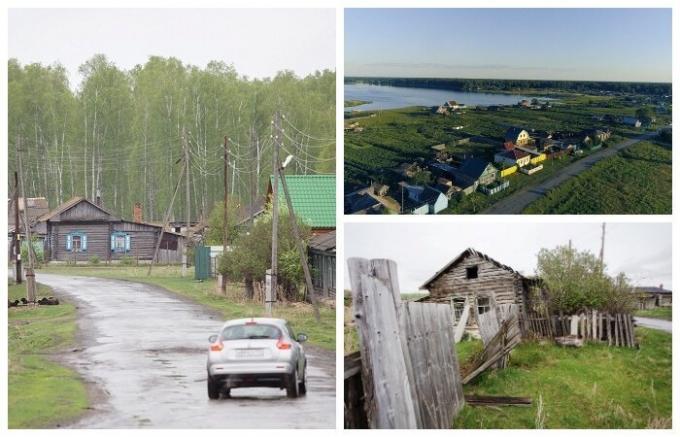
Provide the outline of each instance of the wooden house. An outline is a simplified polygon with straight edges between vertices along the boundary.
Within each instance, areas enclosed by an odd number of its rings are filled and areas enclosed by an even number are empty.
[[[37,221],[46,225],[46,236],[44,241],[45,257],[46,261],[67,261],[72,262],[87,261],[95,255],[102,262],[117,260],[127,256],[140,260],[152,260],[162,226],[125,220],[114,215],[101,206],[82,197],[75,197],[51,211],[39,217]],[[166,231],[160,246],[158,262],[180,262],[183,242],[182,235]]]
[[[504,142],[511,142],[517,145],[525,145],[529,143],[531,139],[527,131],[521,128],[517,127],[510,127],[506,132],[504,138]]]
[[[326,298],[335,298],[336,288],[336,231],[326,233],[314,236],[309,242],[308,249],[308,254],[312,271],[312,281],[317,294]]]
[[[25,233],[24,224],[24,208],[27,214],[30,225],[30,229],[34,237],[36,237],[40,240],[44,239],[46,233],[46,229],[44,223],[38,222],[38,218],[49,211],[48,202],[45,197],[26,198],[18,197],[19,209],[19,220],[18,227],[15,223],[15,206],[13,200],[8,200],[8,234],[11,234],[16,229],[21,234]]]
[[[656,287],[637,287],[633,290],[635,291],[638,303],[638,308],[643,310],[658,307],[668,307],[672,306],[672,290],[664,289],[663,285]]]
[[[506,150],[496,153],[494,157],[495,162],[512,166],[513,165],[517,165],[518,167],[522,167],[529,164],[531,159],[531,155],[525,151],[516,148],[511,150]]]
[[[451,304],[456,317],[456,321],[460,320],[467,302],[470,306],[470,313],[466,330],[472,331],[476,330],[475,314],[482,314],[501,304],[517,304],[521,313],[525,313],[530,288],[535,281],[525,277],[513,269],[472,248],[469,248],[439,270],[422,285],[421,289],[429,290],[429,295],[420,301],[425,301]]]

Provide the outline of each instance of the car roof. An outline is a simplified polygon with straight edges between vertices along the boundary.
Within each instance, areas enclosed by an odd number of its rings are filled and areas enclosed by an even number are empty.
[[[252,318],[245,318],[229,320],[223,324],[223,329],[229,326],[242,325],[251,322],[265,324],[270,324],[275,325],[279,327],[283,327],[286,325],[287,321],[283,319],[271,318],[254,317]]]

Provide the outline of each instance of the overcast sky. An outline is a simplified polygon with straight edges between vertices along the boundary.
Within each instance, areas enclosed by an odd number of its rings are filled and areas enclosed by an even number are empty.
[[[359,76],[534,79],[637,81],[671,82],[671,9],[613,9],[578,8],[562,9],[487,8],[483,9],[362,9],[346,9],[345,16],[345,74]]]
[[[474,224],[452,223],[391,223],[369,224],[345,223],[345,257],[386,258],[396,261],[398,265],[400,288],[402,292],[415,292],[429,278],[468,247],[478,250],[526,275],[534,275],[536,266],[536,255],[541,248],[551,248],[568,243],[570,238],[575,248],[599,254],[600,248],[601,224],[523,223],[486,223]],[[671,238],[671,224],[637,224],[615,223],[606,225],[605,262],[608,274],[613,275],[623,272],[630,278],[634,285],[655,286],[663,284],[664,288],[672,289]],[[349,281],[345,264],[345,288],[349,288]]]
[[[291,70],[301,76],[326,68],[335,70],[335,9],[9,9],[9,55],[18,59],[23,64],[38,62],[45,64],[59,62],[69,70],[72,85],[77,85],[81,79],[77,71],[79,66],[95,54],[104,53],[121,68],[128,69],[145,62],[150,55],[173,56],[184,62],[203,67],[211,60],[233,63],[239,74],[257,78],[268,77],[283,69]]]

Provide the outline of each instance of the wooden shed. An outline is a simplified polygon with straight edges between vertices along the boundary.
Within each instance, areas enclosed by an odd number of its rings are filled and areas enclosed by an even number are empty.
[[[102,207],[82,197],[74,197],[48,213],[41,216],[37,220],[46,224],[45,257],[46,261],[68,261],[72,262],[87,261],[95,255],[102,262],[121,259],[124,255],[139,260],[153,260],[154,249],[161,231],[161,226],[147,223],[130,221],[119,218]],[[158,258],[159,262],[179,262],[181,256],[183,237],[175,233],[165,231]]]
[[[429,290],[429,295],[421,300],[441,303],[445,302],[451,304],[457,321],[461,318],[467,301],[470,306],[470,315],[468,319],[466,331],[476,332],[475,314],[482,314],[493,309],[499,304],[518,304],[521,314],[526,313],[526,305],[532,280],[525,277],[513,269],[474,249],[468,248],[427,280],[420,288]]]
[[[312,276],[313,284],[317,294],[321,295],[326,298],[334,298],[336,291],[336,234],[334,230],[330,232],[316,235],[309,241],[308,254],[312,270]]]

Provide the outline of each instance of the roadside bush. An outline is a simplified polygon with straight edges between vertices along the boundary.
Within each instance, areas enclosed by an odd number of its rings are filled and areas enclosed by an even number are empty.
[[[123,255],[120,259],[120,264],[124,266],[131,266],[135,264],[135,260],[132,256],[128,255]]]
[[[99,265],[100,263],[100,259],[97,255],[93,255],[88,258],[88,260],[89,264],[94,265]]]
[[[35,255],[35,260],[37,264],[44,264],[44,253],[42,245],[36,237],[32,237],[32,242],[33,252]],[[24,241],[22,241],[21,248],[21,257],[24,263],[28,262],[29,253],[28,252],[29,248],[28,244]]]
[[[601,264],[599,258],[587,251],[582,252],[567,246],[559,246],[554,249],[541,249],[538,254],[537,273],[548,290],[547,294],[548,306],[551,312],[561,312],[565,314],[573,314],[580,311],[593,309],[615,313],[626,313],[634,310],[636,297],[628,280],[623,273],[614,278],[605,274],[606,266]]]

